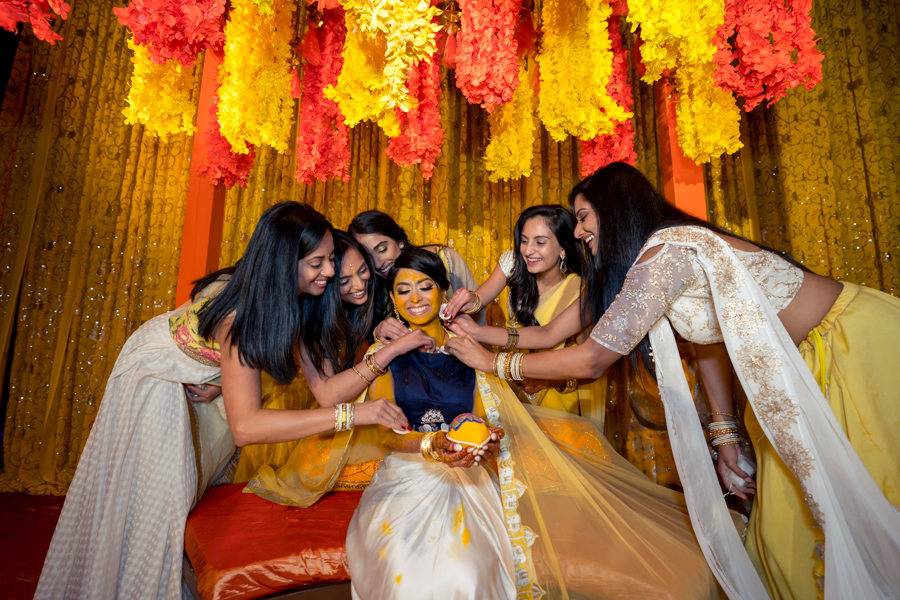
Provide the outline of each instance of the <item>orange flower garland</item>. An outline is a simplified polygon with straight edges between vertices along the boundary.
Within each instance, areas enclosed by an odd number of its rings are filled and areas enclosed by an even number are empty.
[[[416,100],[416,105],[407,112],[395,108],[401,129],[400,135],[391,139],[386,150],[387,156],[402,166],[420,164],[423,176],[426,180],[432,177],[435,162],[441,151],[444,131],[440,123],[439,100],[441,88],[440,75],[440,57],[437,52],[428,60],[421,60],[417,66],[410,67],[406,84],[410,98]]]
[[[637,157],[634,151],[634,130],[633,119],[630,118],[616,124],[612,133],[599,135],[592,140],[580,142],[581,149],[580,166],[581,176],[588,176],[599,168],[616,161],[626,162],[633,165]],[[614,14],[608,21],[608,31],[614,57],[612,74],[607,89],[608,93],[622,109],[631,114],[633,106],[633,95],[629,80],[628,63],[628,51],[623,45],[620,30],[620,17]]]
[[[0,4],[0,27],[9,31],[16,32],[18,22],[29,22],[35,35],[39,39],[54,45],[56,40],[63,38],[52,30],[49,23],[54,14],[59,15],[63,20],[67,19],[70,5],[60,0],[2,0]]]
[[[518,84],[517,41],[514,35],[523,0],[459,0],[461,28],[456,37],[455,68],[457,85],[471,104],[481,104],[486,111],[491,113],[495,107],[509,102]]]
[[[245,154],[238,154],[232,151],[231,145],[221,134],[217,115],[219,98],[217,94],[213,96],[210,108],[210,127],[206,134],[207,152],[207,164],[198,170],[199,174],[206,175],[212,185],[223,184],[226,189],[230,189],[236,184],[245,187],[247,183],[247,179],[255,161],[255,148],[248,144],[249,152]]]
[[[295,177],[299,182],[309,184],[316,180],[325,181],[338,176],[344,181],[349,181],[349,161],[350,157],[348,129],[337,103],[323,94],[325,87],[336,83],[344,61],[342,53],[346,34],[344,10],[339,8],[324,10],[321,27],[316,28],[310,23],[304,42],[304,47],[318,49],[317,64],[307,63],[303,68],[303,90],[300,108],[296,150],[297,166]]]
[[[807,89],[812,89],[822,78],[821,63],[823,56],[815,47],[816,43],[810,17],[811,0],[798,0],[786,5],[784,0],[725,0],[725,21],[719,28],[715,43],[718,49],[714,59],[718,66],[715,75],[716,85],[745,98],[745,109],[750,111],[765,99],[771,104],[786,95],[787,90],[802,84]],[[728,41],[736,31],[734,50]]]

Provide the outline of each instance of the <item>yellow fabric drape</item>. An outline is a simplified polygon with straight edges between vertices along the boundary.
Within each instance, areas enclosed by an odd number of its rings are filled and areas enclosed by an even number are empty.
[[[812,92],[796,88],[771,108],[761,106],[745,117],[743,141],[750,151],[712,161],[707,168],[708,200],[711,221],[791,254],[819,274],[900,295],[900,181],[896,167],[900,161],[900,49],[900,6],[892,0],[876,0],[872,2],[824,0],[813,3],[812,24],[824,55],[822,80]]]
[[[8,404],[4,426],[4,472],[0,477],[0,491],[26,491],[30,493],[64,493],[72,476],[116,358],[128,335],[149,318],[173,307],[192,138],[178,135],[165,143],[143,132],[143,127],[125,125],[122,113],[131,71],[125,28],[119,25],[111,9],[126,2],[75,2],[64,26],[66,42],[51,46],[23,33],[0,113],[0,156],[4,156],[0,204],[0,293],[2,314],[13,322]],[[30,236],[25,222],[42,121],[53,84],[58,88],[45,170]],[[18,259],[25,263],[19,279],[12,267]],[[199,96],[200,66],[196,70],[194,98]],[[51,383],[57,391],[51,399]]]

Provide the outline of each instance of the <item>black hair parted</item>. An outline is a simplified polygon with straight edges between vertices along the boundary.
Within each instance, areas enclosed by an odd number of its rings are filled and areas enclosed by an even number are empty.
[[[514,250],[515,262],[514,272],[508,281],[511,307],[517,322],[523,326],[534,326],[539,325],[533,314],[540,302],[536,277],[528,271],[526,262],[520,251],[522,232],[527,222],[534,218],[542,218],[557,239],[565,253],[567,272],[581,275],[583,266],[581,250],[574,237],[575,219],[571,211],[560,205],[539,205],[528,208],[521,213],[515,225],[513,238],[515,246]]]
[[[581,308],[582,324],[586,327],[596,322],[613,302],[623,286],[627,275],[647,240],[657,231],[671,227],[684,226],[702,227],[723,235],[747,241],[763,249],[776,253],[800,268],[808,270],[789,255],[745,238],[686,213],[668,202],[639,170],[625,162],[614,162],[599,169],[578,183],[569,194],[569,201],[573,211],[576,198],[580,195],[591,206],[597,218],[597,253],[587,257],[582,280]],[[650,354],[650,340],[646,336],[629,356],[633,366],[638,368],[638,357],[655,380],[655,370]]]
[[[347,231],[350,235],[355,236],[369,234],[374,234],[385,235],[401,245],[402,250],[411,247],[407,234],[403,228],[389,215],[383,212],[375,210],[368,210],[357,215],[352,219]]]
[[[328,283],[319,303],[319,318],[311,324],[309,342],[304,345],[313,365],[320,375],[324,375],[324,368],[326,361],[331,363],[335,372],[340,372],[349,368],[355,363],[356,356],[374,327],[376,309],[382,310],[377,304],[376,277],[367,252],[353,237],[342,231],[333,230],[335,244],[334,259],[335,275]],[[370,279],[366,282],[367,300],[362,306],[346,303],[341,300],[340,275],[343,262],[349,250],[356,250],[363,258],[370,274]]]
[[[298,374],[299,366],[295,352],[300,341],[308,346],[311,325],[317,321],[318,298],[298,295],[298,261],[310,254],[331,232],[331,226],[323,216],[310,206],[296,202],[282,202],[267,209],[260,218],[243,255],[236,265],[216,272],[198,281],[197,286],[210,282],[227,273],[231,273],[231,279],[222,291],[200,312],[198,332],[203,338],[212,339],[223,322],[234,315],[226,337],[236,347],[241,363],[268,372],[279,384],[287,384]]]
[[[411,247],[402,253],[395,261],[387,277],[389,289],[393,290],[394,283],[398,273],[403,268],[422,273],[432,279],[439,288],[446,292],[450,286],[449,278],[443,261],[434,253],[421,248]]]

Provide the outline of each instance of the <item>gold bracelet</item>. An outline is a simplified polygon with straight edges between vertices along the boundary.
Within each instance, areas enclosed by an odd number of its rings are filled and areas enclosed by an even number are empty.
[[[374,353],[372,354],[366,355],[365,360],[367,367],[375,374],[376,378],[386,374],[386,371],[380,367],[374,357]]]
[[[519,334],[516,327],[508,326],[504,329],[506,329],[508,336],[506,344],[503,348],[505,350],[511,350],[517,348],[519,338]]]
[[[497,377],[501,379],[506,380],[506,374],[503,368],[508,353],[500,352],[495,355],[495,359],[494,366]]]
[[[355,408],[355,404],[351,403],[348,406],[348,413],[349,417],[348,420],[348,425],[347,429],[352,431],[354,424]]]
[[[478,293],[473,291],[472,294],[476,297],[476,302],[474,306],[470,308],[463,311],[462,312],[470,315],[478,312],[482,308],[483,304],[482,299]]]
[[[514,354],[508,352],[504,358],[503,370],[504,374],[503,379],[508,380],[512,380],[511,373],[511,365]]]
[[[334,429],[335,433],[340,431],[339,426],[340,428],[340,405],[335,405],[335,422]]]
[[[436,462],[432,455],[433,449],[432,447],[433,439],[437,432],[430,432],[423,436],[420,442],[420,453],[425,460],[431,462]]]
[[[709,412],[708,414],[711,416],[715,415],[728,416],[733,418],[737,415],[731,414],[733,413],[717,412]]]
[[[371,384],[371,381],[364,377],[356,367],[354,364],[351,369],[365,382],[367,386]]]
[[[558,386],[555,388],[559,393],[566,394],[573,392],[577,389],[577,379],[573,378],[567,378],[565,386]]]

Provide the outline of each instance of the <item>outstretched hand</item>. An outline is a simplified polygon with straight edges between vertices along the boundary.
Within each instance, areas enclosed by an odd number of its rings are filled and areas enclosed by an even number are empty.
[[[190,400],[194,402],[209,402],[216,398],[220,394],[222,390],[221,386],[210,384],[183,384],[187,395]]]
[[[380,398],[376,400],[369,400],[355,405],[354,412],[354,421],[355,425],[366,425],[377,424],[396,431],[404,431],[409,429],[409,423],[405,415],[401,409],[391,402],[384,398]]]
[[[462,335],[464,336],[449,339],[445,345],[445,350],[452,355],[468,366],[487,373],[493,373],[493,368],[494,354],[488,351],[470,335]]]
[[[459,288],[454,294],[447,304],[440,317],[447,320],[453,320],[457,315],[470,308],[475,306],[476,300],[475,294],[471,291],[464,288]]]
[[[481,326],[470,316],[465,314],[458,314],[452,321],[449,321],[445,326],[458,336],[471,335],[475,337]]]
[[[374,331],[375,338],[385,344],[387,344],[407,334],[410,330],[397,319],[390,316],[377,325]]]
[[[745,472],[738,467],[738,460],[741,456],[741,452],[739,446],[735,444],[717,446],[716,450],[718,451],[717,471],[724,486],[727,491],[744,500],[748,499],[748,494],[756,494],[756,482]],[[743,490],[727,477],[729,469],[744,481],[745,485]]]
[[[490,427],[491,434],[487,442],[477,447],[465,447],[448,439],[444,430],[438,433],[433,442],[433,447],[449,467],[468,468],[486,464],[494,460],[499,452],[500,440],[504,434],[503,428]]]
[[[398,338],[390,344],[390,348],[396,352],[396,355],[404,354],[414,350],[424,350],[433,351],[436,346],[435,340],[429,336],[421,329],[410,331]]]

